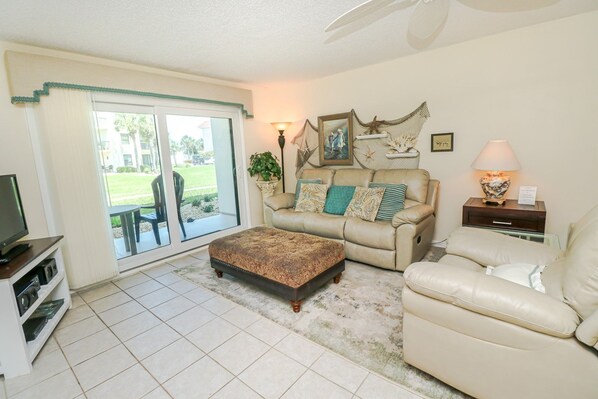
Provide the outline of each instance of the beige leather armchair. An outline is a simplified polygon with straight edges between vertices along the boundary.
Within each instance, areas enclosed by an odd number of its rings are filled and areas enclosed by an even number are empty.
[[[598,206],[571,228],[565,253],[543,245],[480,229],[459,228],[449,238],[446,256],[437,263],[421,262],[410,265],[404,273],[406,284],[403,294],[404,311],[403,332],[405,361],[468,394],[480,398],[598,398]],[[546,293],[486,274],[485,267],[513,263],[547,264],[541,277]]]

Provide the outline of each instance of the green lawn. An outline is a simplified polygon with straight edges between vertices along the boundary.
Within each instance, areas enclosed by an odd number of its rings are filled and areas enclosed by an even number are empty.
[[[130,204],[148,205],[153,204],[153,196],[151,187],[151,183],[156,176],[154,175],[139,173],[116,173],[107,175],[108,193],[111,205]],[[198,187],[212,186],[216,185],[216,178],[214,165],[200,165],[196,166],[173,168],[185,179],[185,190],[184,199],[202,194],[212,193],[217,191],[215,187],[201,189]]]
[[[106,175],[110,205],[136,204],[137,205],[153,205],[154,201],[151,186],[151,182],[155,179],[155,175],[140,173],[115,173]],[[206,194],[217,193],[216,187],[200,188],[198,187],[212,186],[216,186],[216,178],[214,165],[197,165],[199,166],[179,167],[173,168],[184,178],[185,184],[185,192],[183,198],[186,203],[191,203],[195,200]],[[120,227],[120,217],[114,217],[110,219],[113,227]],[[152,213],[153,209],[141,209],[142,214]]]

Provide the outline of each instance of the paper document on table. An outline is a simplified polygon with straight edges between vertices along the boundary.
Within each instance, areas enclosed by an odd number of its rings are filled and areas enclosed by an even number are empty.
[[[521,186],[519,192],[518,204],[523,205],[535,205],[537,189],[537,186]]]

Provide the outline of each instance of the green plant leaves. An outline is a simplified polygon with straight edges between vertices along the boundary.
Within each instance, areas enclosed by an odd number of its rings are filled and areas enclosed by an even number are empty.
[[[273,176],[280,179],[282,174],[281,168],[278,162],[278,158],[268,151],[269,152],[257,153],[250,156],[250,167],[247,169],[251,176],[259,175],[263,181],[267,181],[271,180]]]

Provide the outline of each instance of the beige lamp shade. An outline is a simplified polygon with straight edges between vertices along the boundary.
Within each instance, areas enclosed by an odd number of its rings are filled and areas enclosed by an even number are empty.
[[[282,131],[284,132],[291,124],[291,122],[272,122],[271,124],[275,127],[278,132]]]
[[[480,153],[470,166],[476,170],[491,171],[510,171],[519,170],[521,166],[517,158],[507,140],[490,140],[484,147]]]

